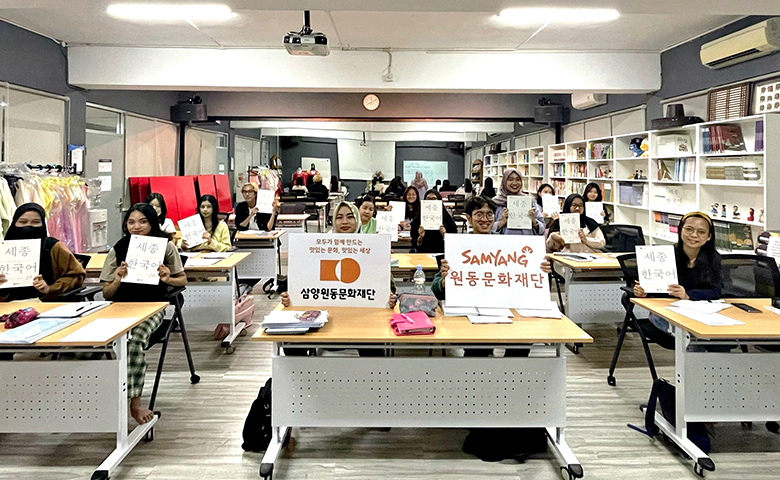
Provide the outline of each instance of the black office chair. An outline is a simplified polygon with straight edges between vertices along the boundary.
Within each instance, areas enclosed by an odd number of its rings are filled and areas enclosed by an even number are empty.
[[[289,203],[284,203],[279,206],[279,214],[301,214],[305,212],[306,208],[306,204],[302,202],[287,202]]]
[[[603,250],[607,252],[616,252],[620,253],[627,252],[634,252],[637,245],[645,245],[645,241],[643,233],[642,227],[637,225],[613,224],[601,225],[600,229],[605,238],[606,242],[605,246]]]
[[[780,296],[780,273],[774,258],[750,254],[733,254],[721,256],[721,262],[723,279],[722,298],[772,298]]]
[[[59,296],[59,300],[66,302],[71,302],[94,301],[96,294],[102,291],[102,285],[94,285],[92,286],[84,286],[75,288],[63,293]],[[85,270],[86,270],[91,259],[91,255],[77,254],[73,254]]]

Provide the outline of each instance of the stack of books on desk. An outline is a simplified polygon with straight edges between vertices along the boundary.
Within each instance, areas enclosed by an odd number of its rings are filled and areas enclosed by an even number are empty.
[[[301,334],[306,333],[311,330],[321,328],[328,320],[328,311],[311,310],[306,312],[296,311],[273,311],[264,317],[261,327],[265,329],[265,333],[270,334]]]

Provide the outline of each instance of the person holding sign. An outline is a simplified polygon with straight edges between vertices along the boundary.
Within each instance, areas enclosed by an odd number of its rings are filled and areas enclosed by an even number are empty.
[[[405,211],[404,220],[402,223],[402,230],[408,231],[411,230],[411,222],[419,216],[421,211],[421,203],[417,188],[410,186],[405,190],[403,198],[405,203]]]
[[[444,253],[444,233],[457,233],[457,226],[449,213],[444,209],[442,209],[442,224],[435,230],[425,230],[422,224],[422,214],[412,221],[411,228],[412,247],[418,253]],[[425,196],[425,200],[440,201],[442,200],[440,193],[434,189],[430,189]]]
[[[558,210],[559,206],[558,199],[555,193],[555,189],[550,184],[544,183],[537,190],[536,199],[537,205],[542,205],[542,215],[545,221],[546,226],[549,227],[553,221],[557,219],[559,214]]]
[[[585,186],[584,193],[584,197],[586,202],[603,202],[602,192],[600,186],[596,183],[590,183]],[[604,219],[600,222],[596,223],[609,223],[610,218],[608,212],[603,208],[600,214]]]
[[[513,229],[508,226],[509,217],[508,196],[523,196],[528,195],[522,191],[523,182],[521,174],[516,168],[507,168],[503,174],[501,183],[499,189],[499,194],[493,198],[493,202],[497,205],[497,209],[495,213],[495,223],[493,228],[494,232],[501,234],[520,235],[543,235],[545,230],[545,225],[539,205],[532,199],[530,208],[527,213],[531,220],[531,228]]]
[[[368,194],[366,194],[356,200],[356,205],[359,210],[361,225],[360,233],[377,233],[376,207],[374,197]]]
[[[157,213],[159,220],[161,230],[172,238],[177,232],[173,222],[170,218],[166,218],[167,214],[167,207],[163,196],[159,193],[151,193],[146,197],[145,202],[152,206]]]
[[[273,205],[273,213],[261,213],[257,205],[258,189],[257,185],[248,182],[242,186],[241,191],[244,201],[240,202],[235,205],[235,223],[237,231],[253,230],[270,231],[274,229],[276,218],[276,211],[279,204],[278,197],[275,197]]]
[[[188,245],[187,241],[183,239],[181,245],[183,250],[224,252],[231,248],[232,244],[230,238],[229,230],[226,223],[218,219],[218,203],[216,198],[211,195],[202,195],[199,200],[199,214],[206,230],[203,234],[203,243],[193,246]]]
[[[157,285],[138,284],[121,281],[128,273],[127,257],[132,235],[163,238],[167,238],[166,234],[161,231],[156,212],[149,204],[140,203],[132,206],[126,215],[122,226],[124,235],[107,254],[100,277],[103,284],[103,295],[105,299],[117,302],[142,302],[165,301],[164,297],[169,286],[184,286],[187,282],[180,256],[176,247],[171,241],[167,241],[163,264],[158,267],[159,281]],[[147,365],[144,352],[152,333],[161,325],[165,312],[159,312],[132,329],[130,339],[127,346],[128,360],[128,369],[127,389],[130,405],[131,415],[140,424],[149,422],[153,417],[153,412],[141,404],[141,397]]]
[[[32,286],[11,288],[2,288],[6,281],[6,276],[0,272],[0,301],[9,301],[39,298],[43,301],[57,301],[60,294],[82,286],[86,275],[85,270],[64,243],[55,238],[48,237],[44,209],[39,205],[31,202],[17,207],[4,240],[27,240],[40,239],[40,251],[38,255],[38,274],[33,280]],[[17,252],[16,259],[20,257]]]
[[[563,206],[563,214],[575,214],[579,215],[579,228],[577,231],[578,238],[580,243],[572,243],[572,240],[567,241],[562,234],[562,217],[555,220],[550,227],[549,234],[546,244],[548,250],[553,252],[576,253],[595,253],[605,246],[606,242],[598,224],[592,219],[586,216],[584,212],[585,199],[579,194],[571,194],[566,199]]]
[[[678,228],[678,241],[674,248],[677,271],[679,284],[673,284],[668,287],[668,295],[677,298],[685,300],[712,300],[720,298],[723,281],[721,266],[721,258],[715,247],[715,238],[713,234],[713,224],[708,214],[701,212],[690,212],[683,217]],[[669,332],[669,323],[659,316],[651,313],[650,318],[652,325],[664,332]],[[643,298],[649,296],[642,287],[640,282],[636,282],[633,292],[636,297]]]

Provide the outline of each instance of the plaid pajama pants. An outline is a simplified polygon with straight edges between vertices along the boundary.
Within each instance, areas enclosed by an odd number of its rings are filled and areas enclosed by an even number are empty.
[[[127,389],[129,398],[140,397],[143,391],[145,376],[147,365],[144,348],[147,346],[149,339],[152,334],[162,323],[164,316],[164,311],[152,316],[131,330],[131,337],[128,342],[127,349],[128,358],[127,375]]]

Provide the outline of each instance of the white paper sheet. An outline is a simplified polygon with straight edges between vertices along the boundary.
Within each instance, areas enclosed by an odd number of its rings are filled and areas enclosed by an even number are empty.
[[[604,211],[603,202],[590,202],[585,202],[586,216],[594,220],[599,224],[603,224],[605,218],[602,214]]]
[[[512,311],[508,308],[502,308],[482,307],[478,307],[477,311],[480,316],[498,316],[513,317]]]
[[[127,329],[136,322],[136,318],[100,318],[94,320],[60,340],[60,342],[67,343],[100,343],[107,342],[119,333]]]
[[[187,246],[191,248],[204,243],[203,235],[206,231],[199,214],[195,214],[195,215],[178,220],[178,225],[182,236],[182,240],[187,242]]]
[[[186,267],[201,267],[214,265],[220,261],[220,259],[216,259],[206,258],[201,257],[199,258],[190,258],[186,263]]]
[[[0,242],[0,273],[6,274],[6,282],[2,284],[2,288],[6,288],[27,287],[32,286],[34,278],[39,274],[40,268],[39,262],[40,258],[41,239],[36,239],[32,240],[8,240]]]
[[[668,306],[666,309],[673,312],[699,322],[709,326],[732,326],[745,324],[743,322],[729,318],[719,313],[708,314],[682,308]]]
[[[159,266],[163,264],[165,253],[167,247],[168,239],[148,236],[131,235],[127,256],[128,274],[122,278],[122,282],[131,283],[155,285],[159,284],[160,280],[158,270]]]
[[[573,214],[569,213],[567,214],[560,214],[559,218],[560,230],[561,235],[566,244],[580,244],[581,242],[579,235],[580,225],[580,215],[575,213]]]
[[[557,302],[551,301],[549,309],[515,309],[519,315],[523,317],[540,318],[548,318],[559,319],[563,317],[558,307]]]
[[[467,315],[468,320],[473,324],[509,324],[513,323],[512,318],[501,316],[493,316],[471,315]]]
[[[532,197],[525,195],[507,196],[508,219],[507,222],[507,228],[512,229],[531,229],[531,219],[528,214],[532,204]]]
[[[107,307],[113,302],[110,301],[94,301],[90,302],[80,302],[68,303],[39,314],[38,318],[75,318],[90,314]]]
[[[392,209],[392,212],[395,220],[394,221],[397,226],[400,223],[405,220],[405,202],[390,201],[388,204]]]
[[[232,252],[210,252],[204,255],[200,258],[209,259],[225,259],[229,258],[232,254]]]
[[[377,234],[391,234],[391,241],[396,242],[398,241],[398,224],[395,220],[394,212],[379,211],[381,212],[377,212]]]
[[[546,194],[542,195],[543,213],[549,215],[547,216],[552,216],[553,214],[560,213],[560,207],[559,202],[557,196]]]
[[[670,304],[673,306],[702,313],[706,313],[710,314],[717,313],[732,306],[733,305],[720,301],[712,302],[704,301],[680,300]]]
[[[442,309],[445,316],[456,316],[475,315],[479,315],[477,308],[473,307],[451,307],[446,305],[446,302],[442,302]]]
[[[193,258],[199,256],[201,252],[179,252],[181,256],[183,256],[189,258]]]
[[[260,189],[257,193],[257,201],[256,205],[260,213],[264,213],[269,214],[273,213],[273,204],[275,197],[275,191],[270,190],[266,190]]]
[[[438,200],[423,200],[421,203],[421,226],[426,230],[439,230],[439,226],[443,225],[442,216],[442,201]]]
[[[62,319],[64,318],[52,318],[50,319],[36,319],[26,324],[0,333],[0,344],[31,344],[71,325],[79,321],[78,318]]]
[[[674,248],[672,245],[656,245],[652,246],[636,246],[636,253],[637,266],[639,282],[646,293],[667,293],[669,285],[678,284],[678,279]]]

